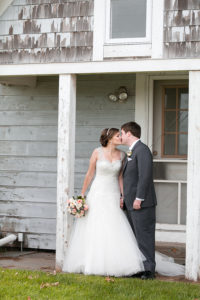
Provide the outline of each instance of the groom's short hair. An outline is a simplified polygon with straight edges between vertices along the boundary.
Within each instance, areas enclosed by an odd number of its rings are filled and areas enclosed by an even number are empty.
[[[141,129],[140,125],[135,122],[130,122],[123,124],[121,127],[121,129],[125,131],[127,134],[127,132],[131,132],[132,135],[139,138],[141,137]]]

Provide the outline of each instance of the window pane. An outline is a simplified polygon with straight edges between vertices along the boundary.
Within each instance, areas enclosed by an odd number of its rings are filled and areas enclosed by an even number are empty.
[[[187,200],[186,202],[187,196],[187,185],[185,184],[181,184],[181,224],[186,225],[186,208]]]
[[[170,135],[165,135],[164,140],[164,154],[167,155],[175,155],[175,138],[176,138],[175,134],[168,134]]]
[[[177,130],[180,132],[188,132],[188,112],[186,111],[180,111],[178,115],[179,115],[178,122],[179,129]]]
[[[165,114],[165,124],[164,129],[166,133],[166,131],[171,132],[175,132],[176,130],[176,112],[174,111],[166,111]]]
[[[146,37],[146,0],[111,0],[111,30],[110,35],[111,33],[111,38],[129,38]]]
[[[155,183],[156,194],[157,198],[158,204],[156,208],[156,221],[159,223],[177,224],[177,212],[178,208],[177,206],[178,200],[177,202],[178,194],[178,186],[177,184]]]
[[[188,88],[179,88],[179,109],[188,109]]]
[[[165,108],[168,109],[176,109],[176,88],[166,88],[165,91]]]
[[[188,136],[187,134],[179,134],[178,139],[178,154],[181,155],[185,155],[187,154],[187,150]]]

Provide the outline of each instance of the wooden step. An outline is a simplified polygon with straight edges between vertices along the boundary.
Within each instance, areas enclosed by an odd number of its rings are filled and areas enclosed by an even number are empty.
[[[183,264],[184,266],[185,262],[185,244],[179,243],[172,243],[160,242],[156,242],[156,251],[157,251],[171,257],[173,257],[176,263]]]

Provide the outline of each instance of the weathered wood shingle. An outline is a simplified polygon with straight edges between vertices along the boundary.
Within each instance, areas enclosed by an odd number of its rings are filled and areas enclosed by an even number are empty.
[[[165,0],[164,23],[164,54],[165,58],[173,58],[200,57],[200,0]]]
[[[0,63],[24,63],[63,62],[86,61],[90,61],[92,57],[93,39],[93,0],[45,0],[15,0],[12,4],[0,18]]]

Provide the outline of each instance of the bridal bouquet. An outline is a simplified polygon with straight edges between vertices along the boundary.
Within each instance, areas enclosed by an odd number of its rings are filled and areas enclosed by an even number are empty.
[[[74,197],[74,195],[72,198],[68,199],[68,212],[74,216],[78,218],[85,216],[85,214],[88,209],[88,205],[86,203],[85,198],[84,198],[81,196]]]

